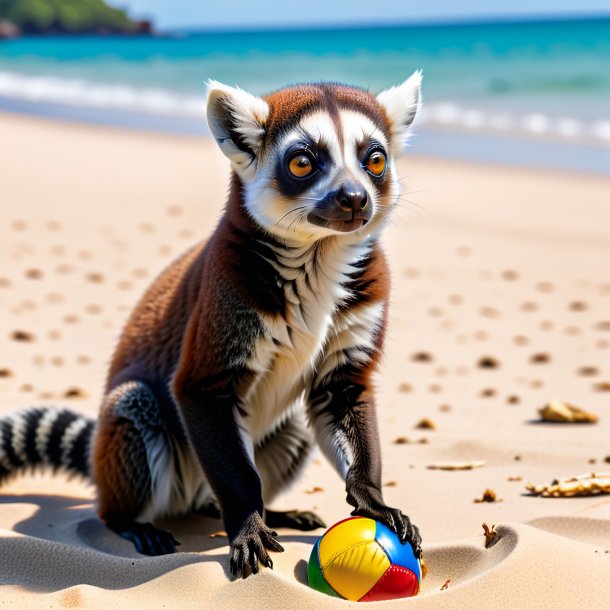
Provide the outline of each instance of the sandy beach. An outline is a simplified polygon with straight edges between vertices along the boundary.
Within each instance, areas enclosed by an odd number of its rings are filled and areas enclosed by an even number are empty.
[[[569,498],[534,497],[525,490],[526,482],[541,483],[585,473],[610,471],[610,177],[505,167],[418,157],[416,137],[409,152],[398,164],[404,192],[384,239],[393,277],[390,335],[378,383],[386,501],[408,513],[421,529],[428,572],[418,598],[381,604],[419,608],[607,608],[610,591],[610,495]],[[111,353],[128,313],[150,281],[178,254],[210,233],[220,215],[227,189],[228,164],[211,140],[57,122],[0,113],[0,415],[30,405],[65,405],[88,414],[96,414]],[[275,568],[241,582],[229,581],[226,537],[210,535],[222,529],[222,522],[193,516],[163,524],[183,543],[177,555],[146,558],[98,522],[94,507],[94,490],[86,483],[47,473],[16,479],[0,489],[0,599],[6,608],[235,608],[338,608],[350,603],[320,595],[306,585],[306,562],[318,534],[279,530],[286,553],[274,555]],[[329,525],[349,515],[342,483],[321,455],[316,455],[300,481],[275,506],[317,511]],[[554,424],[538,422],[538,409],[555,397],[599,415],[595,424]],[[430,470],[429,465],[455,461],[484,460],[486,465],[469,471]],[[482,523],[497,526],[496,544],[486,549]],[[487,488],[496,492],[496,502],[475,502]]]

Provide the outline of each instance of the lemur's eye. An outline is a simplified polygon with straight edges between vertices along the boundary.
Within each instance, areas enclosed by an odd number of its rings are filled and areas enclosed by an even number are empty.
[[[370,153],[366,162],[366,168],[369,173],[376,177],[382,176],[385,171],[386,167],[386,156],[381,150],[377,149],[378,150],[374,150]]]
[[[297,178],[304,178],[313,172],[314,168],[314,164],[310,156],[303,153],[298,153],[289,160],[288,166],[290,173]]]

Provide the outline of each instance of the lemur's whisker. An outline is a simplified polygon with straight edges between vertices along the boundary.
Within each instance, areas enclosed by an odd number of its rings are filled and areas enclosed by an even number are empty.
[[[410,229],[413,227],[412,223],[407,219],[403,217],[399,214],[399,208],[395,207],[392,207],[388,212],[388,216],[390,221],[392,222],[396,218],[402,222]]]
[[[428,210],[422,206],[411,200],[401,196],[399,196],[398,199],[399,202],[406,203],[416,208],[426,215],[430,215],[430,214],[429,210]]]
[[[288,216],[293,213],[302,211],[302,210],[306,208],[303,206],[299,206],[299,207],[292,209],[287,212],[275,223],[277,227],[287,216]]]
[[[315,197],[298,196],[293,198],[296,200],[303,201],[313,201],[317,203],[319,202],[319,199]]]
[[[285,234],[284,241],[286,241],[286,238],[290,229],[291,225],[296,222],[294,231],[296,232],[296,228],[300,219],[301,219],[308,213],[306,212],[302,212],[296,216],[295,217],[288,225],[286,229]]]

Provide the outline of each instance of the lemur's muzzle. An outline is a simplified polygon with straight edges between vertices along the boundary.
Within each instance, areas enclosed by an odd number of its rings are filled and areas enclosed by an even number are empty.
[[[307,219],[313,224],[343,232],[348,232],[358,230],[372,218],[372,209],[367,192],[362,186],[356,183],[346,183],[336,191],[331,192],[323,199],[316,204],[313,210],[309,212]]]

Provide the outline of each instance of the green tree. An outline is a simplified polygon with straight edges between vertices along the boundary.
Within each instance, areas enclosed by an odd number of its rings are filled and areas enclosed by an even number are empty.
[[[63,32],[70,33],[103,31],[116,32],[130,32],[138,30],[138,24],[129,19],[125,11],[106,5],[103,0],[0,0],[0,19],[5,19],[17,25],[25,33]]]

